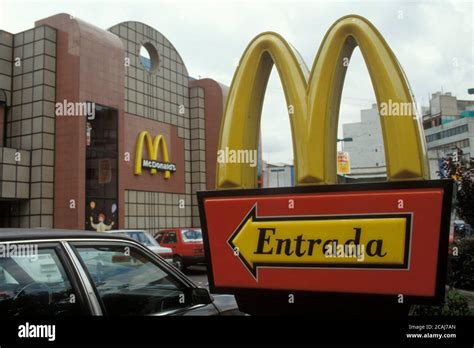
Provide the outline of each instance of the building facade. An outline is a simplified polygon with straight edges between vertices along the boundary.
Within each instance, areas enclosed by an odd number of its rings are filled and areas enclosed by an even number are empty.
[[[194,80],[189,76],[183,60],[171,42],[154,28],[139,22],[124,22],[105,30],[66,14],[59,14],[36,22],[34,28],[15,34],[0,30],[0,227],[46,227],[80,229],[132,228],[153,231],[163,228],[200,226],[195,191],[214,188],[218,135],[227,91],[226,87],[211,79]]]
[[[361,122],[343,124],[343,138],[352,138],[352,141],[344,141],[342,145],[344,151],[349,153],[351,174],[346,175],[350,178],[359,179],[384,177],[386,174],[386,169],[383,139],[381,128],[380,117],[377,109],[377,105],[374,103],[370,109],[361,110]]]
[[[263,188],[282,187],[290,187],[295,186],[295,178],[294,165],[282,163],[271,164],[264,161],[263,166]]]
[[[474,156],[473,148],[474,144],[474,101],[464,100],[459,100],[450,93],[445,93],[437,92],[432,95],[430,102],[430,106],[427,111],[423,116],[423,126],[427,147],[430,166],[430,176],[434,179],[439,178],[438,173],[441,159],[448,156],[452,156],[455,151],[461,150],[465,159],[468,159]]]

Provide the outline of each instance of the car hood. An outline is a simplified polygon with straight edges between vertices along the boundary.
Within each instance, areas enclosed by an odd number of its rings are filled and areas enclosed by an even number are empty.
[[[234,316],[236,315],[238,316],[245,315],[245,313],[239,311],[239,309],[236,301],[234,295],[212,294],[211,295],[213,299],[213,305],[217,308],[220,313],[220,315],[230,315]]]
[[[164,253],[172,253],[172,249],[167,247],[159,246],[147,246],[148,248],[154,252],[159,254]]]

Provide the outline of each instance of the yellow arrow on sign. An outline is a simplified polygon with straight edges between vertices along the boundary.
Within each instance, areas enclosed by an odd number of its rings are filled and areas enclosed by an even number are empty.
[[[408,256],[412,214],[400,213],[365,215],[297,216],[267,217],[258,217],[256,204],[250,211],[229,239],[228,243],[253,276],[258,280],[257,273],[259,267],[287,268],[292,267],[351,268],[393,268],[404,269],[408,268]]]

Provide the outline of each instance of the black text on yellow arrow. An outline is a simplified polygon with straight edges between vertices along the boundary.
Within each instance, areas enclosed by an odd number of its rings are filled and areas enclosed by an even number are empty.
[[[229,245],[257,281],[258,267],[287,268],[299,267],[324,268],[383,268],[408,269],[412,213],[368,214],[358,215],[300,216],[263,217],[257,216],[257,208],[255,204],[228,240]]]

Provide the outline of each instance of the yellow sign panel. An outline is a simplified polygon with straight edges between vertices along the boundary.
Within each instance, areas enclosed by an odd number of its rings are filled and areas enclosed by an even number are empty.
[[[349,153],[340,151],[337,154],[337,173],[340,174],[350,174],[350,164]]]
[[[255,269],[258,265],[296,266],[301,265],[326,267],[330,266],[370,268],[376,267],[385,268],[407,268],[411,216],[407,214],[399,215],[368,215],[360,216],[308,217],[260,218],[255,215],[254,208],[230,238],[229,243],[251,269]]]
[[[219,149],[248,150],[258,150],[261,113],[267,82],[274,64],[281,79],[287,103],[292,134],[296,185],[336,184],[336,143],[340,102],[347,65],[342,63],[350,58],[354,49],[358,46],[365,60],[374,88],[378,106],[391,105],[414,105],[414,100],[404,73],[396,57],[378,30],[365,18],[356,15],[344,16],[334,23],[325,35],[310,72],[298,52],[281,36],[272,32],[262,33],[252,40],[245,50],[234,76],[229,92],[221,126]],[[388,181],[415,180],[427,179],[428,175],[424,138],[413,107],[412,114],[402,116],[389,112],[381,118],[381,122],[387,166]],[[216,189],[247,188],[257,188],[257,168],[235,163],[217,163]]]

